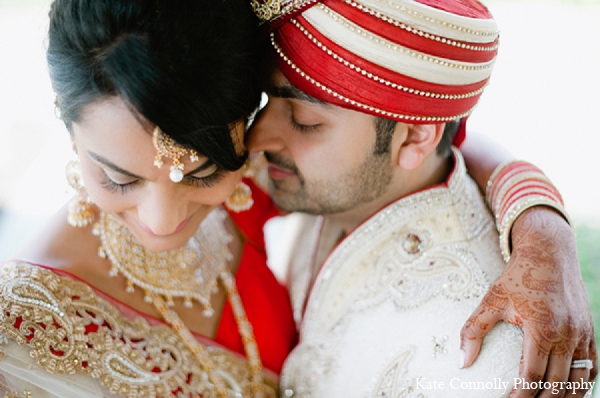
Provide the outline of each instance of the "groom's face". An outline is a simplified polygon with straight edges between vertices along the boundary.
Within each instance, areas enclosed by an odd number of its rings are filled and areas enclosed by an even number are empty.
[[[253,152],[263,151],[269,163],[270,189],[273,200],[281,208],[288,211],[300,211],[315,214],[335,214],[350,211],[356,207],[374,200],[384,192],[390,183],[392,168],[390,152],[376,153],[376,140],[375,117],[329,104],[308,95],[291,85],[279,70],[275,70],[266,89],[269,101],[253,123],[248,141],[248,149]]]

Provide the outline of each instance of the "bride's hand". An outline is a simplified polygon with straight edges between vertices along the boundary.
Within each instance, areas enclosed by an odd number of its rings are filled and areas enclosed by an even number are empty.
[[[503,320],[520,327],[523,332],[523,349],[518,376],[526,382],[549,382],[558,387],[558,395],[552,389],[541,391],[533,389],[514,389],[510,397],[550,397],[565,396],[582,397],[591,385],[570,388],[565,382],[593,381],[598,372],[598,358],[593,323],[577,257],[575,237],[571,227],[559,214],[548,208],[538,206],[526,211],[515,221],[512,231],[512,255],[503,272],[493,284],[479,306],[467,321],[461,333],[461,348],[464,354],[463,367],[470,366],[478,355],[483,338],[499,320]],[[591,368],[572,368],[574,360],[590,360]]]

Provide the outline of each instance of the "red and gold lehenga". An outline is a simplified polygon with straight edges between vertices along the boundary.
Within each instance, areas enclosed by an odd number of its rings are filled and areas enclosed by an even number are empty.
[[[97,290],[73,275],[42,265],[12,259],[0,268],[0,397],[106,397],[115,395],[129,397],[218,397],[206,373],[178,333],[161,320],[141,313]],[[235,277],[237,289],[248,319],[251,324],[264,368],[264,379],[276,380],[284,360],[297,340],[287,289],[278,282],[267,266],[263,229],[264,223],[278,213],[267,195],[251,183],[255,205],[250,211],[231,215],[245,239],[242,256]],[[226,382],[230,396],[250,396],[249,369],[244,353],[244,345],[229,300],[223,310],[214,340],[194,334],[217,367],[216,373]]]

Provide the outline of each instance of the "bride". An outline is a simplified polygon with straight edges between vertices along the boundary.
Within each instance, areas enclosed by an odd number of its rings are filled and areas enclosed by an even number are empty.
[[[0,327],[3,357],[0,363],[0,396],[104,397],[113,394],[132,397],[172,396],[273,396],[282,362],[294,345],[295,331],[287,291],[267,268],[262,225],[277,212],[265,194],[240,176],[248,154],[243,143],[247,120],[259,103],[261,90],[258,81],[258,27],[246,0],[187,2],[159,1],[142,3],[123,0],[101,1],[56,0],[51,7],[47,60],[60,114],[69,132],[78,161],[68,164],[67,177],[79,196],[58,212],[33,244],[0,268]]]

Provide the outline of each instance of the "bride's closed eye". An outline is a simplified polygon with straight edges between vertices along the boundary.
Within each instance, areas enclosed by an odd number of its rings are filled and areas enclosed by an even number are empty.
[[[135,188],[135,187],[140,181],[139,179],[135,179],[131,181],[124,183],[120,183],[114,180],[108,175],[106,171],[102,169],[103,176],[101,182],[102,187],[108,191],[114,193],[120,190],[120,194],[125,194],[129,191]]]
[[[206,188],[211,187],[222,179],[225,175],[228,172],[214,164],[206,169],[191,175],[186,175],[182,181],[182,183],[190,186]],[[103,174],[101,182],[102,187],[112,193],[120,192],[121,194],[125,194],[131,191],[140,183],[141,179],[136,179],[126,182],[121,182],[115,181],[117,178],[111,178],[106,171],[107,170],[102,169]]]

